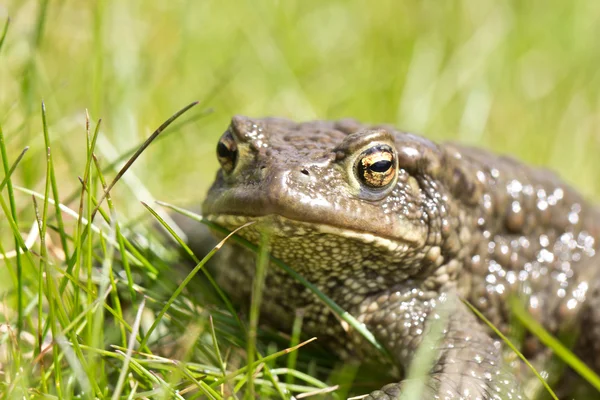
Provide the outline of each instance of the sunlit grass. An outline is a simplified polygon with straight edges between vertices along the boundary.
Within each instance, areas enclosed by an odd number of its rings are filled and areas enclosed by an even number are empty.
[[[154,207],[154,200],[192,207],[199,205],[216,171],[215,144],[233,114],[285,116],[296,119],[353,117],[364,121],[389,122],[438,140],[460,140],[551,167],[592,199],[600,193],[598,154],[600,147],[600,53],[596,48],[600,30],[600,2],[591,0],[574,2],[467,0],[441,2],[353,1],[143,1],[12,0],[0,6],[0,146],[3,170],[0,195],[0,398],[36,397],[61,398],[153,397],[220,398],[254,391],[260,396],[276,396],[326,390],[339,383],[338,398],[368,391],[349,387],[360,376],[355,365],[335,364],[307,346],[290,353],[300,342],[301,314],[291,336],[274,336],[241,319],[194,255],[188,255],[197,269],[175,269],[179,245],[169,246],[144,223],[159,218],[173,225],[163,207]],[[138,148],[174,111],[195,100],[201,104],[178,120],[142,153],[103,200],[102,195]],[[386,382],[370,382],[369,390]],[[205,278],[191,279],[199,271]],[[173,237],[181,234],[174,225]]]

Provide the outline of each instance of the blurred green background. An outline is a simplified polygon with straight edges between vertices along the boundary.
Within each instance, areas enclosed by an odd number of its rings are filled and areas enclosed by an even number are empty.
[[[46,103],[55,160],[63,185],[77,189],[85,157],[84,125],[86,108],[94,121],[103,118],[100,152],[104,165],[148,136],[163,120],[194,99],[202,104],[185,117],[199,115],[202,109],[213,109],[210,114],[185,125],[181,131],[155,144],[141,157],[130,174],[138,179],[131,191],[118,184],[114,195],[146,197],[145,189],[161,200],[183,204],[201,200],[217,169],[214,146],[233,114],[285,116],[297,120],[351,117],[370,122],[389,122],[437,140],[456,140],[508,153],[536,164],[549,165],[590,197],[600,193],[598,156],[600,140],[600,2],[531,0],[374,1],[318,0],[284,1],[183,0],[155,1],[10,0],[0,4],[0,27],[8,15],[12,19],[0,57],[0,121],[15,156],[26,144],[32,147],[17,177],[34,190],[43,186],[44,156],[39,105],[43,98]],[[131,215],[143,212],[139,203],[132,201],[119,205]]]

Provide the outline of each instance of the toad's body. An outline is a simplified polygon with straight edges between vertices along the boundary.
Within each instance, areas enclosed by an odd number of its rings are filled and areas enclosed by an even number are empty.
[[[508,332],[508,297],[516,293],[530,312],[554,334],[580,335],[575,349],[585,349],[583,359],[598,370],[600,353],[600,306],[598,257],[600,214],[573,190],[550,173],[481,150],[438,144],[387,126],[366,126],[353,121],[295,123],[284,119],[252,119],[236,117],[216,148],[222,166],[202,208],[205,217],[233,229],[252,219],[257,222],[239,233],[257,243],[261,232],[269,232],[272,254],[287,263],[359,320],[373,333],[399,367],[408,367],[434,319],[442,321],[443,334],[427,382],[426,398],[522,398],[520,383],[528,374],[519,363],[505,364],[503,346],[455,295],[468,299],[498,327]],[[344,357],[381,357],[359,334],[337,319],[311,292],[275,266],[268,271],[263,299],[262,315],[280,328],[289,330],[298,309],[304,309],[303,331],[328,344]],[[230,251],[219,280],[240,301],[248,301],[255,261],[250,253],[237,249]],[[542,368],[549,355],[546,348],[530,338],[525,338],[523,352]],[[371,394],[373,399],[395,398],[405,384],[395,383]]]

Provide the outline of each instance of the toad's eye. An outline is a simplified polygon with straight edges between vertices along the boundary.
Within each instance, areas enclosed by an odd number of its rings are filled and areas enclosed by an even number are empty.
[[[396,173],[395,156],[391,147],[387,145],[377,145],[363,151],[357,159],[355,167],[356,175],[361,182],[372,188],[383,188],[389,185],[394,179]]]
[[[217,146],[217,157],[221,165],[222,169],[226,172],[231,172],[235,167],[238,156],[238,152],[237,145],[233,136],[228,130],[221,138]]]

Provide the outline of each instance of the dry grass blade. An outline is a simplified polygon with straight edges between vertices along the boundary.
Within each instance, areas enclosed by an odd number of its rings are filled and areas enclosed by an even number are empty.
[[[295,397],[298,399],[307,398],[312,396],[324,394],[333,392],[339,388],[339,385],[335,385],[330,387],[317,390],[310,392],[300,394]]]
[[[137,334],[141,325],[142,315],[145,305],[145,298],[143,298],[139,306],[129,339],[128,346],[123,365],[115,389],[111,398],[113,400],[117,400],[121,393],[128,372],[129,366],[136,340]]]
[[[198,100],[186,106],[174,114],[156,129],[131,157],[123,167],[117,174],[113,180],[108,186],[102,195],[98,200],[97,205],[93,211],[90,219],[92,222],[94,218],[105,198],[119,180],[127,171],[131,167],[135,161],[142,153],[156,138],[162,132],[172,123],[191,108],[198,104]]]

